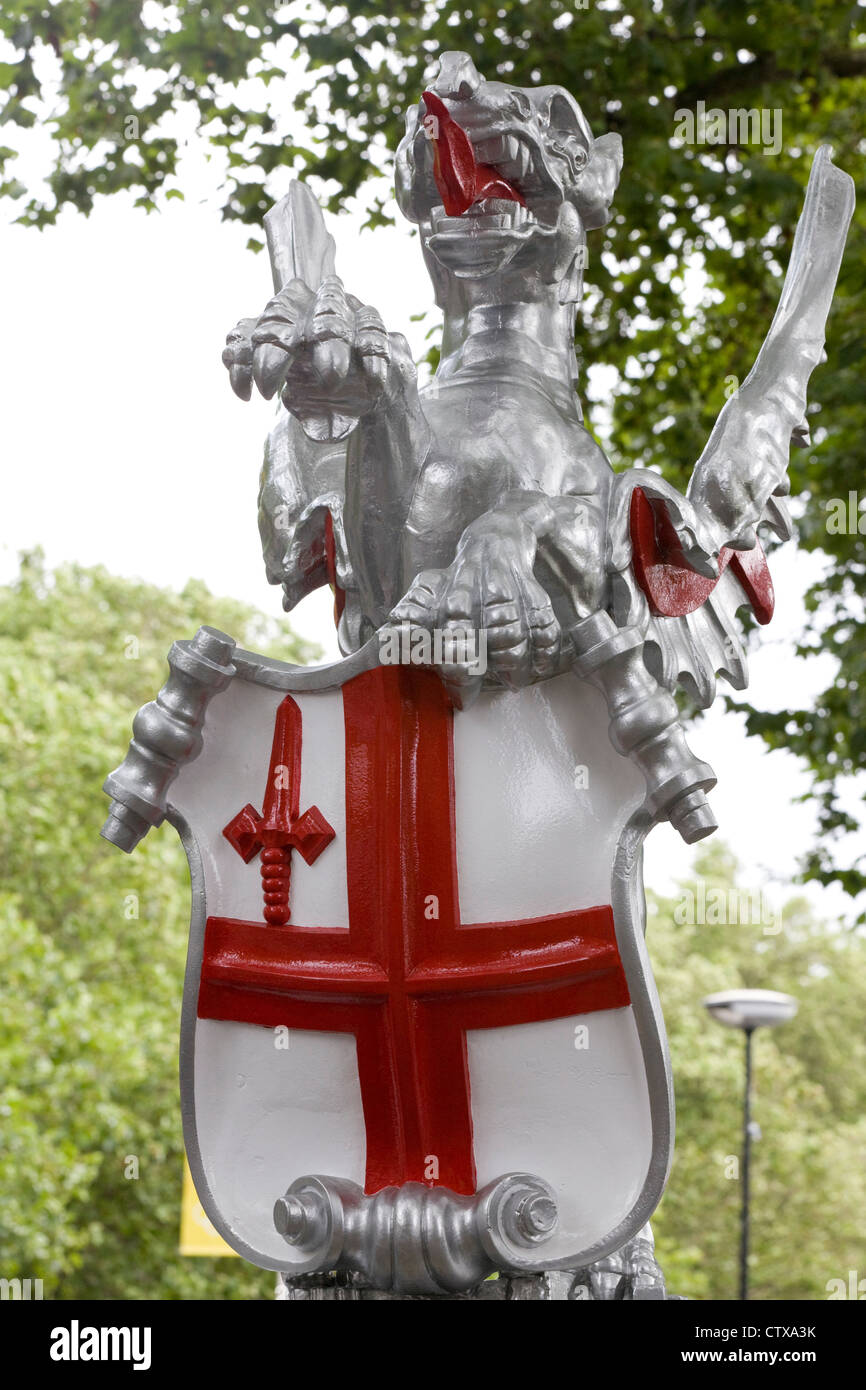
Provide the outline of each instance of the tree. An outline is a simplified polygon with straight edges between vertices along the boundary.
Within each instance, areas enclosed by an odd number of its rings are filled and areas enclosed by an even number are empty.
[[[762,1132],[753,1149],[751,1294],[754,1299],[824,1299],[832,1290],[831,1279],[848,1280],[849,1269],[863,1271],[862,1213],[866,1199],[866,1165],[862,1162],[866,1132],[866,1045],[861,1024],[866,987],[866,941],[859,935],[831,929],[814,919],[804,899],[769,905],[759,885],[743,885],[735,860],[721,844],[697,854],[694,877],[670,900],[651,894],[647,936],[669,1035],[677,1106],[676,1152],[669,1186],[653,1221],[658,1255],[671,1291],[695,1298],[736,1299],[741,1180],[740,1167],[744,1063],[742,1033],[724,1029],[708,1017],[700,1002],[707,993],[735,987],[776,988],[793,994],[800,1001],[796,1019],[780,1028],[756,1032],[753,1116]]]
[[[45,197],[9,177],[0,191],[18,199],[21,218],[42,227],[70,203],[88,212],[98,195],[129,188],[148,209],[161,197],[179,196],[171,115],[187,107],[226,162],[225,216],[258,227],[269,204],[268,185],[275,167],[290,165],[328,194],[332,208],[359,193],[374,225],[386,215],[370,176],[388,167],[406,108],[422,90],[424,69],[441,48],[471,50],[481,71],[519,83],[559,82],[577,93],[595,130],[617,129],[625,140],[626,164],[614,222],[593,237],[579,346],[585,362],[609,362],[618,372],[609,441],[617,464],[658,465],[674,482],[683,483],[732,384],[746,376],[772,316],[802,199],[811,154],[819,142],[832,141],[838,162],[862,182],[860,111],[866,91],[866,54],[858,5],[848,0],[772,0],[737,6],[686,0],[599,0],[590,7],[554,0],[542,7],[519,0],[479,0],[462,10],[437,0],[401,0],[385,9],[374,0],[356,0],[328,11],[307,3],[286,6],[259,0],[214,8],[189,0],[171,6],[10,0],[0,21],[13,55],[1,70],[9,92],[3,114],[12,133],[41,119],[53,133],[56,157]],[[792,469],[802,546],[827,556],[827,574],[809,593],[812,622],[798,650],[831,652],[838,674],[812,707],[748,713],[748,730],[800,754],[811,771],[820,808],[820,836],[805,866],[807,876],[859,893],[866,888],[863,856],[847,861],[841,838],[863,822],[844,805],[847,780],[866,763],[866,619],[859,599],[866,577],[866,514],[860,512],[860,445],[866,421],[861,383],[865,333],[856,300],[866,277],[863,211],[851,231],[830,330],[830,361],[812,380],[813,445],[796,456]],[[739,123],[719,146],[677,140],[678,114],[701,103],[723,111],[752,109],[782,120],[779,152],[747,141]],[[684,274],[697,266],[706,272],[706,292],[695,310],[683,301]],[[856,500],[842,530],[833,525],[850,492]]]
[[[0,591],[0,754],[4,769],[0,806],[0,963],[5,999],[0,1025],[0,1069],[5,1079],[2,1106],[5,1156],[0,1177],[0,1241],[6,1277],[43,1278],[48,1298],[271,1297],[273,1278],[237,1259],[180,1259],[177,1248],[183,1151],[177,1079],[177,1037],[189,916],[189,881],[185,856],[171,826],[152,831],[130,859],[98,837],[108,803],[100,784],[126,751],[133,712],[156,693],[167,675],[166,655],[171,642],[207,622],[228,631],[242,643],[295,662],[309,659],[314,650],[245,606],[213,598],[202,584],[190,582],[180,594],[72,566],[49,574],[38,556],[25,557],[18,582]]]

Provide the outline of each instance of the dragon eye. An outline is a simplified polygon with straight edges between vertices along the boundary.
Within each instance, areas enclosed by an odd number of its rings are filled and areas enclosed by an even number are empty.
[[[551,139],[550,146],[552,152],[568,162],[572,175],[584,170],[590,158],[588,152],[583,144],[575,139]]]

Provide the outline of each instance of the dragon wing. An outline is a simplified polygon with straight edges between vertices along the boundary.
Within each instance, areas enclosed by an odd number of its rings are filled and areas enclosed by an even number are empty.
[[[767,573],[766,587],[756,592],[752,575],[730,551],[722,554],[717,574],[705,565],[702,572],[694,565],[707,542],[702,523],[687,500],[657,473],[634,469],[616,476],[609,507],[606,569],[611,582],[612,612],[618,627],[635,626],[643,633],[645,661],[655,678],[671,692],[680,686],[701,709],[709,706],[715,697],[717,675],[721,675],[736,689],[744,689],[748,682],[747,659],[737,610],[750,604],[764,622],[772,612],[772,587]],[[688,551],[684,544],[673,557],[658,535],[660,517],[665,519],[667,539],[689,538]],[[759,546],[756,557],[764,564]]]
[[[792,534],[785,501],[790,444],[809,442],[805,416],[807,384],[813,368],[822,358],[826,323],[854,204],[854,181],[831,163],[829,145],[817,150],[777,312],[750,375],[724,406],[694,471],[685,498],[656,474],[634,470],[619,477],[612,501],[608,571],[612,578],[616,620],[638,625],[645,634],[647,661],[659,681],[671,690],[680,685],[702,708],[711,705],[720,673],[737,689],[744,689],[749,679],[737,610],[750,604],[759,623],[768,622],[773,612],[773,590],[757,531],[763,524],[784,541]]]
[[[853,180],[831,163],[831,147],[824,145],[816,153],[780,301],[769,331],[749,376],[723,407],[690,480],[686,495],[719,544],[739,551],[755,547],[759,523],[766,522],[784,538],[791,532],[782,497],[789,491],[787,471],[791,441],[807,443],[805,416],[807,386],[811,372],[822,358],[826,323],[854,205]]]

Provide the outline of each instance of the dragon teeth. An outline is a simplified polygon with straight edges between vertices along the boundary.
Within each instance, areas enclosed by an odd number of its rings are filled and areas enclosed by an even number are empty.
[[[522,146],[522,142],[515,136],[510,135],[503,137],[504,154],[503,156],[506,161],[517,161],[520,156]]]
[[[486,198],[477,201],[473,206],[473,215],[502,214],[511,214],[514,207],[519,206],[514,200],[503,198]]]
[[[502,134],[478,141],[473,141],[473,150],[478,161],[496,167],[503,163],[515,160],[518,156],[520,143],[517,137]]]
[[[459,217],[449,217],[442,206],[433,207],[430,214],[433,233],[474,232],[497,230],[519,229],[537,220],[528,209],[514,200],[492,198],[479,200],[471,209]]]

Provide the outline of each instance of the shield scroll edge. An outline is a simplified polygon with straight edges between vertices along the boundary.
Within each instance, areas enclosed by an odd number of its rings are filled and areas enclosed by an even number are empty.
[[[623,828],[618,841],[611,878],[611,899],[617,941],[629,991],[646,1073],[652,1135],[651,1157],[641,1191],[632,1209],[604,1240],[571,1256],[524,1265],[524,1272],[532,1270],[582,1268],[617,1250],[647,1223],[664,1193],[673,1155],[674,1101],[668,1048],[661,1008],[645,942],[645,902],[643,894],[643,842],[657,820],[643,806],[636,810]],[[195,1111],[195,1041],[199,987],[207,912],[204,874],[198,842],[183,813],[169,802],[165,815],[179,835],[189,865],[191,900],[190,929],[181,1012],[179,1060],[181,1113],[185,1149],[197,1194],[212,1225],[237,1253],[259,1267],[288,1274],[298,1273],[298,1264],[290,1258],[278,1261],[249,1246],[233,1229],[217,1207],[205,1171],[198,1139]],[[294,666],[238,649],[233,656],[237,679],[289,692],[336,690],[356,676],[378,665],[378,644],[374,638],[352,656],[330,664],[310,668]]]

